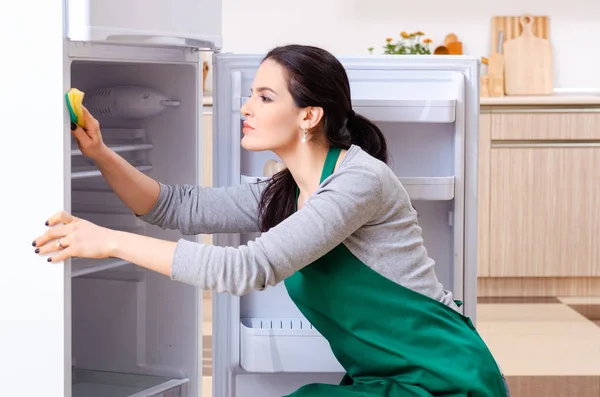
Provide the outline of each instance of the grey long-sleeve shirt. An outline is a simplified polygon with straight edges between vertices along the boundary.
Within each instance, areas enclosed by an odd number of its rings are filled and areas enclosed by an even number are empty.
[[[182,239],[178,241],[172,264],[172,279],[221,292],[242,295],[254,289],[259,290],[275,285],[305,266],[311,263],[342,242],[361,261],[383,276],[408,288],[456,308],[451,293],[443,288],[434,271],[434,261],[428,256],[417,220],[417,215],[402,184],[390,168],[356,146],[352,145],[334,173],[322,183],[301,209],[253,241],[239,247],[224,247],[200,244]],[[256,183],[227,187],[205,188],[186,185],[169,186],[161,183],[159,198],[151,210],[139,218],[162,228],[177,229],[186,234],[198,234],[258,232],[258,203],[266,183]]]

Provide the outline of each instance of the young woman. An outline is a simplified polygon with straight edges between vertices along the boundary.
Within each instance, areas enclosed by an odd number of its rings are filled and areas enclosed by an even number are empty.
[[[287,167],[267,182],[230,187],[165,186],[136,170],[103,144],[98,122],[85,110],[86,130],[76,127],[73,132],[83,153],[95,161],[105,178],[124,203],[144,220],[164,228],[178,229],[187,234],[262,231],[261,237],[237,248],[204,245],[184,240],[172,242],[106,229],[61,211],[47,221],[50,230],[34,240],[37,254],[51,254],[48,261],[59,261],[71,257],[101,258],[117,257],[204,289],[241,295],[283,282],[296,306],[330,343],[333,353],[347,372],[340,385],[311,384],[298,389],[292,396],[435,396],[504,397],[508,393],[498,366],[469,319],[459,313],[451,292],[445,290],[436,277],[433,260],[427,256],[415,210],[398,178],[386,164],[387,150],[383,134],[373,123],[352,111],[349,83],[344,68],[336,58],[324,50],[308,46],[289,45],[271,50],[261,64],[253,82],[251,99],[241,108],[245,119],[241,146],[252,151],[272,150]]]

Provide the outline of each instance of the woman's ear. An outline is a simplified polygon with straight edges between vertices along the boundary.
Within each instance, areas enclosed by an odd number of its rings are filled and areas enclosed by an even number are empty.
[[[318,126],[321,122],[324,116],[323,108],[319,107],[307,107],[304,111],[302,122],[302,127],[311,130]]]

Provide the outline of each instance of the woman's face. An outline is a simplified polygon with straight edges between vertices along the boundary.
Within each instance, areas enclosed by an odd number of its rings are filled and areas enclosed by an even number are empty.
[[[255,151],[269,150],[273,151],[288,149],[300,142],[303,135],[303,111],[296,106],[288,89],[285,74],[285,69],[275,62],[267,59],[260,66],[256,74],[252,87],[252,94],[250,98],[241,108],[241,113],[245,118],[243,129],[243,136],[241,144],[245,149]]]

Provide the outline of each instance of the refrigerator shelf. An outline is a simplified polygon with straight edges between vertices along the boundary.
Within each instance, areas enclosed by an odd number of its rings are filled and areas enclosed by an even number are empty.
[[[454,197],[454,190],[455,176],[446,176],[444,177],[399,177],[400,181],[406,190],[411,200],[427,200],[432,201],[437,200],[441,201],[446,200],[452,200]],[[252,176],[242,175],[240,181],[242,184],[253,183],[260,181],[268,180],[269,177]]]
[[[72,190],[71,201],[71,208],[72,212],[82,212],[122,214],[132,215],[132,210],[128,208],[112,190],[90,189],[84,189]]]
[[[91,274],[124,266],[130,264],[127,261],[117,258],[96,259],[80,258],[72,258],[72,264],[71,277],[73,278]]]
[[[189,379],[173,379],[166,377],[97,371],[73,369],[72,397],[104,397],[108,396],[115,397],[179,397],[184,395],[184,388]]]
[[[97,177],[101,177],[102,175],[99,169],[95,166],[72,166],[71,179],[73,180],[87,178]],[[152,169],[152,165],[135,165],[135,168],[142,172],[146,172]]]
[[[139,151],[152,149],[155,146],[152,144],[145,143],[141,144],[120,144],[106,145],[115,152],[119,153]],[[80,149],[71,149],[71,156],[79,156],[83,155]]]
[[[345,372],[335,358],[326,339],[304,319],[298,318],[277,319],[257,318],[242,318],[240,324],[240,366],[247,371],[261,373],[292,372]]]

